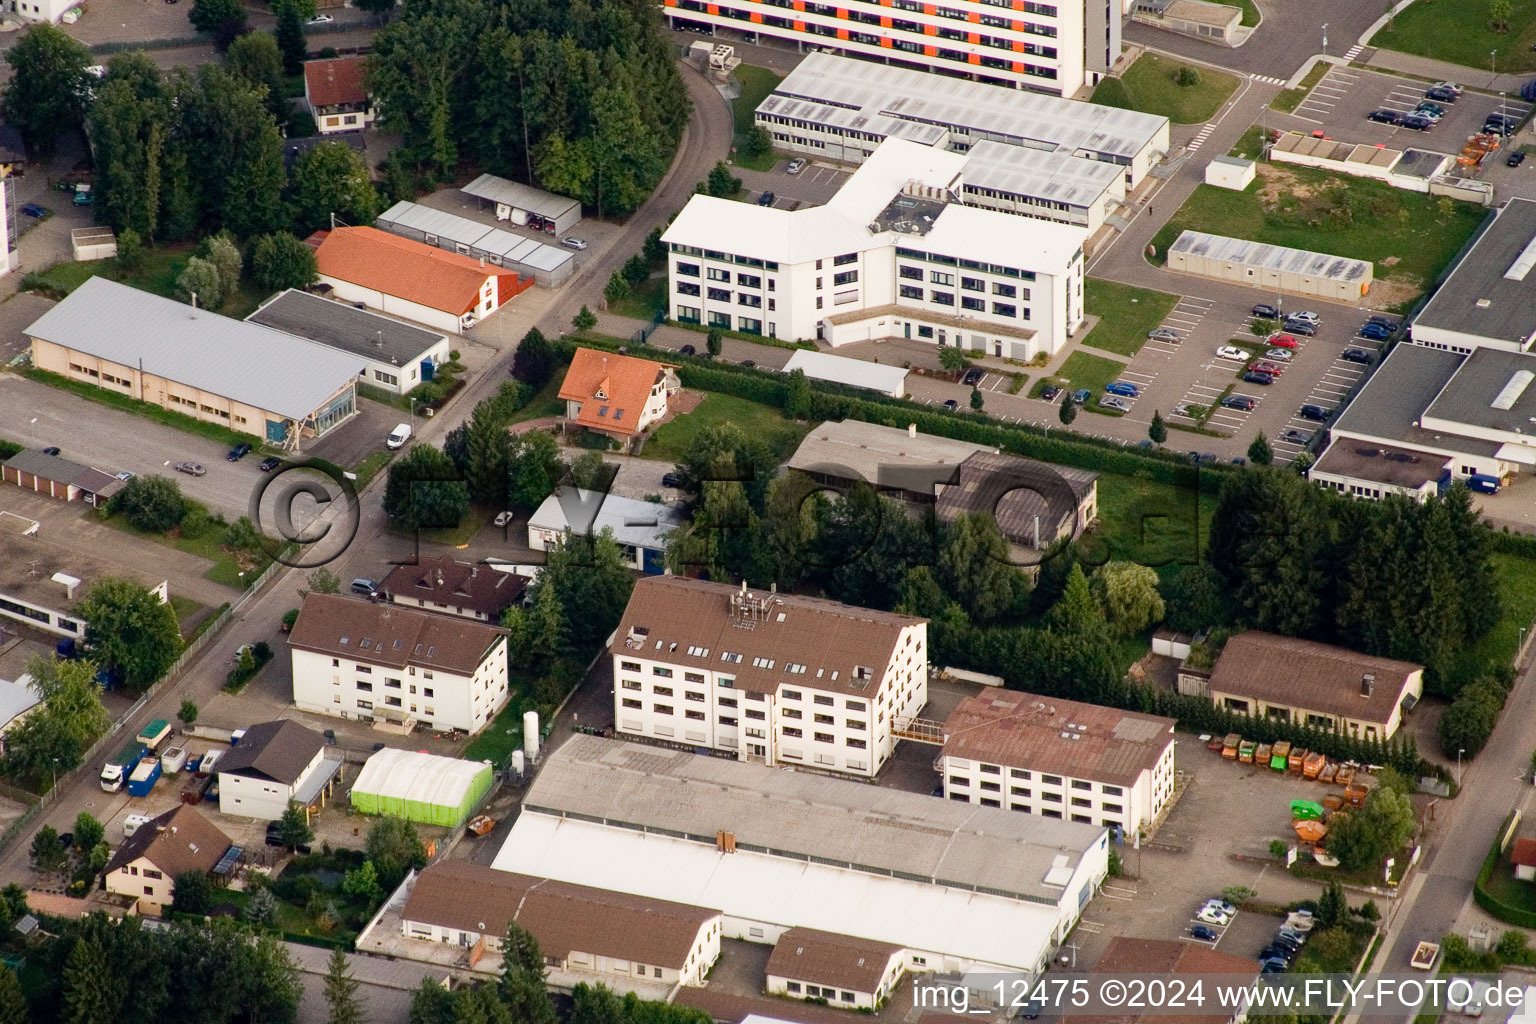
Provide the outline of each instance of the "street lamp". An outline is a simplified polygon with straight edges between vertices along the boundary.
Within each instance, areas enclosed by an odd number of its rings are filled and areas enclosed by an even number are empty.
[[[1461,770],[1462,755],[1464,752],[1464,748],[1458,748],[1457,755],[1457,783],[1458,791],[1461,787],[1462,783],[1462,768]]]
[[[1326,56],[1328,43],[1327,34],[1328,24],[1323,22],[1322,29],[1322,50],[1324,55]]]
[[[49,792],[56,795],[57,773],[57,768],[59,760],[59,757],[53,757],[53,782]]]

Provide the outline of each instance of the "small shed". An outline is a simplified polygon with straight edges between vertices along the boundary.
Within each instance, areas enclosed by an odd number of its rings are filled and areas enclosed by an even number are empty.
[[[93,226],[71,229],[71,241],[74,262],[99,260],[116,257],[118,251],[115,233],[108,227]]]
[[[1206,184],[1233,190],[1241,191],[1254,181],[1256,176],[1256,168],[1254,160],[1217,154],[1206,166],[1204,180]]]
[[[453,828],[462,824],[491,787],[494,773],[490,764],[386,747],[373,754],[364,765],[352,786],[351,801],[356,810],[366,814],[398,816],[414,822]]]
[[[1536,839],[1525,837],[1519,837],[1514,840],[1510,852],[1510,859],[1514,867],[1514,872],[1517,879],[1529,881],[1536,880]]]

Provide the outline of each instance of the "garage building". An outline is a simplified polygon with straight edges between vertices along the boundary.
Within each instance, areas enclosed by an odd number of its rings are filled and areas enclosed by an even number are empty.
[[[41,449],[24,449],[0,465],[0,479],[28,490],[66,501],[80,500],[99,508],[126,486],[125,481],[113,475],[48,453]]]
[[[363,766],[352,786],[351,799],[354,808],[363,814],[396,816],[415,822],[453,828],[462,824],[491,787],[493,779],[491,764],[387,747],[374,753]]]
[[[1368,293],[1373,277],[1373,266],[1370,262],[1241,239],[1185,230],[1167,251],[1168,269],[1264,289],[1316,297],[1352,303]]]
[[[575,269],[574,252],[419,204],[400,201],[374,220],[377,227],[392,234],[483,261],[493,267],[504,268],[532,278],[541,287],[555,287],[569,278]]]
[[[35,367],[201,420],[216,423],[297,451],[302,438],[321,436],[356,412],[356,381],[364,363],[360,358],[279,331],[219,315],[97,276],[88,280],[26,329]]]
[[[489,174],[482,174],[461,189],[463,193],[494,205],[497,220],[508,220],[516,226],[529,226],[532,214],[544,222],[543,231],[560,236],[581,222],[581,205],[579,201]]]

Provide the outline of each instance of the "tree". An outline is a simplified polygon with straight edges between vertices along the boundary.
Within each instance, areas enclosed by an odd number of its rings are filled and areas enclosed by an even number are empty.
[[[189,20],[198,31],[212,33],[219,31],[221,27],[229,23],[244,25],[246,21],[246,14],[239,0],[195,0],[189,12]]]
[[[360,10],[372,14],[381,19],[387,18],[388,14],[392,12],[397,5],[397,0],[353,0],[353,6]]]
[[[704,190],[708,195],[720,198],[728,198],[737,194],[742,188],[742,179],[731,174],[729,167],[721,161],[716,163],[710,171],[704,186]]]
[[[245,919],[255,926],[262,927],[270,927],[275,924],[278,902],[270,888],[264,886],[254,891],[249,898],[245,911]]]
[[[1513,0],[1490,0],[1489,7],[1489,28],[1496,33],[1506,33],[1510,31],[1510,21],[1513,11]]]
[[[604,291],[604,298],[610,305],[621,301],[630,294],[630,285],[621,272],[616,270],[612,273]]]
[[[295,803],[290,803],[276,823],[275,834],[283,846],[293,849],[310,842],[314,837],[314,832],[308,823],[305,811]]]
[[[1262,431],[1257,434],[1247,450],[1248,459],[1255,465],[1264,466],[1272,465],[1273,459],[1273,452]]]
[[[365,853],[377,873],[379,884],[386,890],[391,891],[397,887],[409,871],[425,867],[427,858],[425,848],[414,823],[399,817],[385,816],[370,826],[365,843]]]
[[[371,904],[382,893],[377,873],[372,861],[365,860],[359,867],[346,873],[342,881],[342,890],[345,894],[363,899]]]
[[[29,718],[42,714],[58,723],[81,749],[85,749],[108,728],[110,719],[101,702],[99,685],[96,680],[96,665],[90,661],[63,661],[37,656],[28,662],[28,674],[32,676],[33,685],[41,699],[42,707]],[[73,763],[60,765],[65,771],[73,767]]]
[[[1123,561],[1111,561],[1097,570],[1091,581],[1092,590],[1109,626],[1120,636],[1131,636],[1162,620],[1165,607],[1163,599],[1158,590],[1158,577],[1155,569]]]
[[[1337,813],[1331,821],[1328,842],[1329,853],[1339,859],[1341,867],[1347,871],[1377,870],[1385,856],[1401,848],[1413,834],[1415,822],[1412,806],[1407,796],[1398,791],[1379,788],[1372,791],[1363,808],[1356,811]]]
[[[1263,470],[1231,475],[1222,485],[1210,527],[1207,553],[1210,562],[1226,582],[1234,616],[1255,627],[1289,636],[1312,635],[1322,618],[1328,581],[1337,571],[1327,544],[1330,532],[1322,511],[1324,492],[1292,474]]]
[[[707,351],[711,356],[718,357],[722,351],[723,343],[723,332],[718,327],[711,327],[706,336],[706,347]]]
[[[1075,420],[1077,413],[1076,404],[1070,395],[1063,395],[1061,403],[1058,413],[1058,417],[1063,426],[1070,426]]]
[[[287,95],[283,72],[283,58],[274,35],[267,32],[248,32],[235,39],[230,45],[225,56],[225,64],[231,72],[253,86],[266,89],[264,102],[267,109],[279,123],[286,123],[292,104]]]
[[[309,586],[309,592],[326,595],[340,594],[342,581],[336,574],[327,568],[321,567],[309,573],[306,579]]]
[[[74,847],[79,850],[88,851],[93,850],[105,837],[105,826],[88,811],[82,810],[77,816],[73,829],[74,839]]]
[[[570,469],[572,482],[576,487],[589,490],[606,490],[611,474],[608,466],[600,452],[590,451],[582,454],[572,461]]]
[[[232,296],[238,290],[243,268],[243,259],[239,249],[227,233],[221,233],[207,239],[204,245],[207,261],[216,268],[218,277],[220,296]]]
[[[787,384],[784,408],[785,415],[792,418],[802,418],[811,414],[812,392],[808,380],[803,371],[797,368],[791,371],[787,378]]]
[[[299,72],[308,56],[308,50],[301,15],[294,6],[288,5],[279,13],[275,34],[278,47],[282,55],[284,70],[290,74]]]
[[[580,310],[572,319],[573,327],[579,332],[589,331],[597,326],[597,317],[584,303]]]
[[[649,279],[651,275],[652,267],[645,255],[637,254],[627,259],[619,273],[627,285],[637,287]]]
[[[458,1024],[454,1011],[454,996],[437,981],[430,977],[425,977],[413,992],[408,1018],[409,1024]]]
[[[744,141],[743,151],[746,156],[754,158],[766,155],[771,152],[773,140],[770,132],[763,125],[755,125],[747,134]]]
[[[1354,913],[1364,921],[1373,925],[1380,920],[1381,916],[1379,909],[1374,900],[1367,900],[1359,907],[1354,909]],[[1523,940],[1523,933],[1516,933],[1521,935]]]
[[[59,833],[51,826],[45,825],[36,834],[31,845],[31,860],[38,870],[45,872],[56,871],[62,867],[67,857],[67,853],[59,843]]]
[[[978,388],[973,387],[970,396],[970,407],[974,410],[978,412],[982,410],[984,403],[984,397]]]
[[[511,508],[530,512],[552,493],[561,476],[559,450],[552,434],[545,431],[530,431],[515,438],[509,450],[506,498]]]
[[[131,228],[125,228],[118,233],[116,262],[119,270],[128,275],[136,274],[142,269],[146,255],[145,247],[141,236]]]
[[[367,1018],[358,993],[359,981],[350,975],[348,955],[341,947],[335,947],[329,960],[327,973],[324,984],[324,996],[328,1011],[327,1024],[362,1024]]]
[[[668,250],[666,244],[662,240],[663,230],[659,225],[647,235],[642,246],[641,257],[648,268],[657,269],[664,267],[666,263]]]
[[[107,959],[100,945],[93,939],[78,939],[66,958],[63,974],[63,999],[66,1024],[112,1024],[117,1018],[117,1008],[114,1004],[114,989],[106,981],[112,976]]]
[[[262,287],[269,290],[298,289],[306,288],[318,278],[318,271],[313,249],[290,233],[279,232],[256,238],[252,245],[251,270],[253,280]]]
[[[963,351],[959,347],[945,346],[939,348],[938,352],[941,368],[947,371],[956,372],[963,370],[968,366],[968,361]]]
[[[520,341],[514,355],[511,373],[514,378],[534,389],[542,388],[553,372],[554,356],[552,348],[544,334],[535,327],[530,329]]]
[[[1180,66],[1175,75],[1175,82],[1178,86],[1187,88],[1200,85],[1203,79],[1199,71],[1191,66]]]
[[[69,771],[80,763],[83,746],[60,717],[45,713],[35,712],[7,733],[3,762],[5,775],[16,780],[31,780],[40,788],[51,783],[55,770]]]
[[[332,215],[341,224],[351,226],[370,225],[379,211],[379,200],[363,155],[342,142],[323,142],[299,156],[294,162],[290,182],[290,200],[294,208],[296,225],[301,233],[333,226]]]
[[[28,1024],[31,1018],[30,1010],[24,994],[21,989],[17,972],[10,970],[0,971],[0,1024]]]
[[[511,439],[501,418],[489,403],[482,402],[475,407],[468,424],[465,439],[467,460],[465,474],[472,500],[503,507],[508,497],[508,475],[510,468]]]
[[[1278,860],[1285,858],[1288,852],[1288,847],[1285,840],[1275,839],[1270,841],[1268,848],[1269,853],[1271,857]]]
[[[1525,964],[1528,950],[1528,942],[1526,933],[1512,929],[1502,933],[1496,947],[1497,952],[1501,960],[1508,964]]]
[[[942,530],[936,575],[945,591],[956,599],[974,621],[981,624],[993,622],[1017,610],[1027,595],[1027,582],[1019,569],[1009,563],[1007,542],[988,512],[964,513]]]
[[[385,513],[406,529],[456,527],[468,512],[470,502],[468,488],[450,459],[439,449],[426,445],[418,445],[389,466],[383,505]]]
[[[503,946],[502,968],[497,987],[501,1002],[509,1009],[512,1019],[522,1024],[555,1024],[556,1015],[545,984],[545,964],[538,942],[532,935],[514,922],[510,922]]]
[[[192,256],[176,280],[176,290],[179,297],[184,301],[204,309],[218,310],[222,303],[222,284],[218,268],[212,263],[200,257]]]
[[[1336,927],[1347,919],[1348,909],[1347,900],[1342,886],[1336,881],[1330,881],[1317,901],[1316,923],[1319,928],[1324,930]]]
[[[1165,444],[1167,437],[1167,431],[1165,423],[1160,415],[1160,411],[1154,411],[1154,416],[1148,431],[1148,437],[1157,445]]]
[[[119,577],[101,577],[92,584],[74,613],[86,623],[84,648],[101,665],[118,670],[128,688],[141,691],[162,677],[180,654],[183,646],[176,615],[170,604],[135,581]]]
[[[206,871],[194,869],[175,875],[171,910],[175,913],[205,914],[210,910],[213,900],[213,888]]]
[[[1165,600],[1165,625],[1177,631],[1190,633],[1227,624],[1230,612],[1225,580],[1210,564],[1203,562],[1185,568],[1162,588]]]
[[[1504,693],[1497,683],[1484,680],[1466,686],[1442,715],[1438,723],[1437,732],[1443,755],[1450,758],[1463,757],[1467,759],[1475,758],[1490,738],[1503,705]]]
[[[95,61],[87,48],[55,25],[43,23],[30,26],[5,56],[13,71],[0,105],[5,120],[21,132],[34,160],[40,162],[52,156],[58,135],[83,125],[93,77],[84,69]]]

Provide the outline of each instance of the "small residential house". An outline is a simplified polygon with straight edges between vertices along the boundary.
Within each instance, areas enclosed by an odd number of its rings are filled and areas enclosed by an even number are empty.
[[[625,978],[666,985],[701,986],[720,952],[722,914],[716,910],[500,870],[456,859],[434,863],[406,880],[407,897],[400,915],[404,937],[423,942],[453,944],[470,948],[471,965],[488,953],[498,959],[508,925],[514,921],[534,936],[552,975],[582,976],[622,986]],[[359,949],[367,948],[366,933],[359,937]]]
[[[1510,850],[1510,859],[1514,867],[1515,877],[1520,880],[1531,881],[1536,881],[1536,838],[1524,837],[1519,837],[1514,840]]]
[[[233,747],[217,761],[220,812],[227,814],[267,820],[278,820],[292,803],[307,809],[322,805],[343,765],[338,754],[335,760],[326,758],[327,745],[322,735],[290,719],[265,722],[248,728]]]
[[[537,552],[566,543],[571,536],[596,536],[608,529],[620,546],[625,562],[630,568],[650,574],[664,572],[668,539],[672,532],[687,525],[687,518],[678,508],[574,487],[560,487],[544,500],[531,516],[528,525],[528,546]]]
[[[801,999],[825,999],[828,1006],[866,1010],[878,1009],[898,982],[904,967],[904,949],[895,945],[802,927],[787,929],[778,939],[766,967],[766,992]]]
[[[535,283],[532,277],[520,278],[517,272],[370,227],[341,227],[313,234],[308,241],[315,247],[319,281],[329,286],[336,297],[456,335],[469,329]]]
[[[521,602],[529,581],[526,577],[497,570],[483,563],[460,562],[447,556],[434,557],[418,555],[414,564],[397,564],[383,580],[381,591],[389,602],[396,605],[458,616],[495,625],[500,623],[502,613]]]
[[[303,64],[305,104],[313,115],[319,135],[360,130],[372,122],[373,114],[364,78],[365,59],[356,57],[309,61]]]
[[[1095,973],[1120,977],[1143,976],[1173,980],[1183,978],[1191,986],[1202,975],[1228,975],[1237,983],[1259,974],[1259,965],[1255,960],[1210,948],[1203,943],[1174,939],[1148,939],[1117,937],[1112,939],[1094,968]],[[1240,1024],[1247,1016],[1247,1006],[1222,1006],[1219,996],[1202,1002],[1199,1010],[1191,1009],[1172,1018],[1157,1010],[1122,1010],[1111,1015],[1073,1014],[1074,1020],[1096,1024],[1164,1024],[1176,1019],[1181,1024]]]
[[[397,604],[359,600],[351,597],[310,593],[290,633],[294,702],[302,710],[372,723],[381,730],[407,735],[418,722],[440,730],[455,728],[474,734],[492,720],[509,699],[506,630],[464,617],[426,613]]]
[[[559,392],[559,399],[566,401],[566,428],[580,427],[606,435],[627,448],[650,427],[667,415],[669,399],[682,388],[674,366],[636,357],[586,348],[577,348]]]
[[[241,849],[196,809],[187,805],[179,805],[139,827],[112,856],[105,868],[105,885],[108,891],[137,897],[139,914],[162,915],[173,901],[175,879],[188,871],[213,873],[232,869]]]
[[[1411,711],[1423,695],[1423,666],[1365,654],[1313,641],[1249,630],[1228,639],[1210,673],[1207,696],[1219,707],[1239,713],[1299,723],[1326,730],[1340,729],[1362,739],[1388,741],[1398,731],[1404,712]]]

